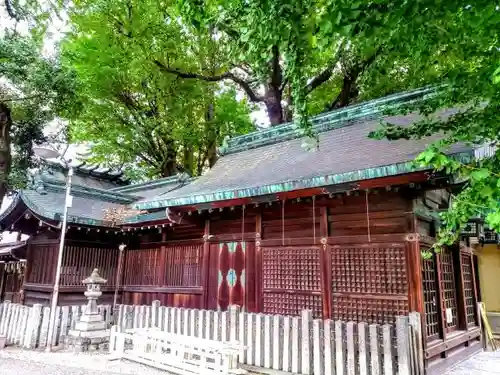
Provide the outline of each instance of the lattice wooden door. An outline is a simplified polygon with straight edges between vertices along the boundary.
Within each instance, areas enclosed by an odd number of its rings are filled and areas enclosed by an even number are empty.
[[[332,304],[332,319],[338,320],[386,324],[393,324],[397,316],[408,314],[408,277],[405,244],[362,244],[358,245],[330,246],[331,266]]]
[[[467,326],[476,326],[477,324],[476,302],[474,286],[474,278],[472,258],[471,254],[465,253],[461,253],[461,262],[464,292],[465,300],[466,316]]]
[[[422,278],[423,282],[424,304],[426,326],[427,340],[429,341],[440,338],[440,318],[438,298],[438,289],[437,268],[436,257],[435,255],[430,259],[422,260]]]
[[[440,282],[441,286],[440,291],[441,295],[442,313],[444,317],[445,327],[445,332],[452,332],[456,330],[458,325],[457,308],[457,299],[456,290],[455,275],[453,259],[453,255],[451,251],[447,251],[437,255],[440,259],[440,267],[441,275]],[[447,320],[447,309],[451,309],[451,320]]]
[[[262,296],[264,313],[288,315],[299,315],[301,311],[305,309],[312,310],[313,316],[318,318],[322,316],[323,308],[323,303],[321,291],[320,251],[323,251],[318,247],[299,247],[282,246],[278,247],[262,247],[262,271],[263,281]]]

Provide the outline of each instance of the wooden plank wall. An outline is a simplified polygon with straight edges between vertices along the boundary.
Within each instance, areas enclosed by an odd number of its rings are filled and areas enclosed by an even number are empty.
[[[59,298],[60,304],[85,303],[83,280],[91,274],[94,268],[98,269],[101,276],[108,280],[103,289],[105,299],[109,302],[115,284],[118,259],[118,250],[113,244],[97,242],[86,242],[67,239],[64,251],[60,282],[60,294]],[[28,245],[26,274],[24,284],[25,302],[30,305],[37,303],[48,304],[52,293],[55,276],[59,246],[59,240],[35,240]]]
[[[339,319],[346,318],[359,319],[355,311],[386,308],[386,312],[373,313],[373,321],[386,323],[396,315],[414,309],[418,301],[407,291],[419,281],[409,280],[418,247],[409,246],[405,236],[413,229],[412,202],[397,191],[384,191],[377,193],[355,193],[349,196],[306,198],[230,208],[218,209],[202,214],[195,212],[189,218],[190,224],[166,229],[162,243],[142,243],[139,249],[127,251],[127,265],[124,281],[124,303],[148,303],[157,298],[169,306],[176,306],[217,309],[232,294],[227,290],[235,282],[238,288],[243,287],[244,296],[243,306],[251,312],[298,314],[304,308],[312,308],[314,316]],[[176,249],[193,243],[199,245],[200,263],[197,269],[199,279],[168,286],[168,280],[177,277],[166,272],[176,272]],[[244,246],[244,268],[231,264],[231,250],[226,257],[227,248],[235,249]],[[376,278],[384,271],[383,278],[392,278],[391,285],[378,286]],[[374,283],[379,287],[363,294],[359,290]],[[372,295],[370,305],[357,305],[366,300],[368,293]],[[366,263],[365,269],[357,272],[353,270],[357,265]],[[332,267],[337,274],[344,273],[344,279],[333,277]],[[244,286],[237,285],[244,269]],[[377,270],[367,268],[371,263],[376,263]],[[332,304],[345,306],[333,311]],[[178,250],[184,254],[188,256],[189,250]],[[352,285],[346,286],[350,279],[355,280]],[[288,306],[282,305],[285,300],[289,301]],[[378,292],[382,297],[374,297]]]

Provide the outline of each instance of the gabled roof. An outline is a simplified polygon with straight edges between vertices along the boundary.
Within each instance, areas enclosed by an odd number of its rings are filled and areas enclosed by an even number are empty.
[[[111,189],[113,192],[129,194],[140,198],[138,202],[147,201],[154,197],[162,195],[176,189],[193,181],[193,179],[188,175],[184,173],[173,176],[154,180],[138,184],[126,185],[128,186],[122,186]]]
[[[149,197],[163,194],[169,192],[190,181],[189,176],[185,175],[180,175],[148,182],[141,184],[123,186],[124,180],[116,173],[100,168],[85,168],[80,165],[75,167],[72,182],[71,194],[73,198],[72,206],[68,210],[68,222],[86,225],[107,227],[111,225],[110,221],[105,219],[105,212],[127,206],[134,202],[139,202],[149,199]],[[0,216],[0,222],[3,228],[7,228],[29,209],[39,219],[51,222],[58,222],[62,219],[65,199],[66,181],[66,170],[59,164],[49,163],[49,168],[36,175],[32,184],[28,187],[18,192],[9,206]],[[150,214],[132,216],[127,222],[136,223],[150,220]],[[165,212],[155,213],[155,219],[165,218]]]
[[[26,253],[27,241],[18,241],[20,242],[0,243],[0,261],[11,261],[26,260]]]
[[[323,187],[368,179],[404,174],[418,170],[413,165],[413,159],[437,138],[429,138],[421,140],[403,140],[393,141],[368,139],[368,134],[379,127],[381,119],[399,125],[408,125],[418,121],[419,116],[414,114],[391,116],[385,115],[386,111],[418,101],[424,100],[434,92],[430,89],[421,89],[363,103],[318,116],[312,119],[314,131],[319,134],[320,149],[312,152],[304,150],[300,136],[293,124],[286,124],[235,138],[227,143],[222,150],[223,155],[210,171],[192,183],[179,189],[143,202],[135,202],[132,206],[137,209],[154,209],[166,207],[193,205],[220,201],[255,197],[309,188]],[[469,159],[474,155],[471,148],[456,144],[449,152],[459,158]],[[450,116],[458,110],[446,110],[439,114],[444,117]]]

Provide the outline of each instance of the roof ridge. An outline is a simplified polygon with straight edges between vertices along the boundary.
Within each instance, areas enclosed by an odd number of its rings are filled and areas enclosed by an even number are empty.
[[[166,177],[154,180],[144,182],[136,184],[133,184],[125,186],[120,186],[110,189],[110,191],[117,192],[128,192],[142,190],[148,187],[158,187],[169,184],[169,183],[186,181],[190,179],[190,176],[186,173],[180,173],[173,176]]]
[[[128,204],[136,201],[138,197],[131,195],[99,188],[93,187],[77,184],[72,184],[71,189],[72,193],[76,193],[80,196],[85,196],[99,198],[103,198],[102,200],[111,201],[109,202]],[[46,177],[43,182],[45,190],[60,191],[64,191],[66,188],[66,184],[59,180],[55,178]]]
[[[90,176],[99,179],[115,182],[120,182],[126,184],[130,182],[126,179],[124,179],[123,171],[119,170],[114,170],[107,167],[103,167],[99,165],[88,164],[84,161],[81,161],[77,164],[72,165],[75,174],[82,176]],[[49,168],[51,168],[62,171],[66,171],[70,168],[58,161],[46,159],[43,160]],[[100,169],[104,169],[104,171],[97,171]]]
[[[424,100],[436,93],[436,88],[432,87],[425,87],[410,91],[402,92],[348,106],[344,108],[339,109],[317,115],[311,118],[312,127],[315,133],[320,133],[344,127],[352,124],[353,122],[372,117],[375,118],[384,111]],[[246,150],[274,144],[302,137],[302,135],[299,131],[294,123],[290,122],[247,134],[228,139],[223,146],[218,149],[219,153],[223,155],[240,152]]]

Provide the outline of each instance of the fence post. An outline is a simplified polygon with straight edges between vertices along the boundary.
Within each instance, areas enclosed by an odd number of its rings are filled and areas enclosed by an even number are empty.
[[[336,369],[336,375],[346,375],[346,368],[347,370],[346,361],[346,354],[345,356],[346,345],[344,339],[344,323],[341,321],[335,321],[335,347]]]
[[[405,316],[398,316],[396,319],[396,335],[398,362],[398,375],[411,375],[410,370],[411,366],[410,353],[410,347],[409,324],[409,318]]]
[[[41,328],[40,333],[40,342],[39,347],[43,348],[47,345],[48,333],[49,319],[50,311],[50,307],[46,306],[48,307],[44,307],[42,311],[43,311]]]
[[[42,304],[34,304],[30,312],[28,323],[27,332],[24,344],[25,348],[35,348],[38,342],[39,331],[41,324]]]
[[[5,301],[3,304],[4,306],[0,323],[0,334],[6,335],[6,328],[9,315],[12,308],[12,303],[11,305],[10,301]]]
[[[355,329],[356,327],[355,323],[351,321],[346,324],[346,331],[347,353],[347,375],[355,375],[357,371],[356,366],[357,368],[358,359],[359,355],[357,351],[358,349],[356,345],[356,333]]]
[[[382,375],[382,362],[380,349],[379,332],[379,326],[376,324],[372,324],[369,326],[370,342],[370,355],[371,375]]]
[[[383,343],[384,363],[383,367],[384,371],[384,375],[394,375],[394,367],[393,358],[394,360],[392,343],[393,333],[393,326],[389,324],[382,325],[383,333]]]
[[[413,338],[413,347],[411,347],[411,352],[413,356],[417,374],[422,375],[424,374],[424,362],[423,341],[422,326],[421,317],[420,313],[416,312],[411,312],[409,315],[409,323]]]
[[[282,325],[283,317],[279,315],[273,315],[273,339],[272,343],[273,357],[273,363],[272,368],[276,370],[282,369],[281,364],[283,353],[283,343],[282,338],[280,333]]]
[[[264,351],[263,349],[264,359],[264,367],[269,369],[273,366],[271,364],[272,362],[272,354],[275,349],[271,343],[272,336],[271,319],[271,315],[267,314],[264,317],[264,338],[263,343]]]
[[[314,362],[314,375],[325,375],[324,369],[324,365],[325,353],[323,343],[324,345],[324,339],[323,320],[317,319],[313,321],[313,350],[312,354]]]
[[[302,349],[301,372],[303,374],[312,374],[311,358],[312,348],[312,344],[311,337],[310,333],[312,332],[312,310],[302,310],[301,333]]]
[[[229,311],[230,329],[229,328],[230,341],[232,342],[237,340],[239,336],[238,335],[239,330],[237,329],[242,327],[238,327],[239,323],[240,306],[236,305],[232,305],[229,307]]]
[[[152,324],[153,328],[159,328],[160,326],[158,316],[160,315],[158,315],[160,311],[160,301],[156,300],[152,302],[151,315]]]

